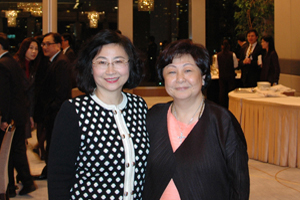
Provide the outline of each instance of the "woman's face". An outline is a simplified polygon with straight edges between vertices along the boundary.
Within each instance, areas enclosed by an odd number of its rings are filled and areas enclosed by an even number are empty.
[[[263,39],[262,38],[261,43],[263,49],[268,49],[269,43],[267,42]]]
[[[186,54],[174,57],[173,61],[163,69],[163,75],[165,83],[165,88],[168,94],[175,99],[182,100],[193,98],[197,98],[201,93],[201,88],[204,83],[202,73],[200,69],[196,64],[193,58],[190,54]]]
[[[129,69],[128,56],[123,47],[117,44],[108,44],[103,46],[100,52],[96,55],[92,61],[93,62],[92,67],[93,76],[96,84],[96,89],[103,93],[112,92],[121,92],[123,86],[127,81],[129,77]]]
[[[28,49],[27,50],[25,55],[25,59],[29,61],[35,60],[36,56],[37,58],[38,52],[38,44],[35,42],[31,42]]]

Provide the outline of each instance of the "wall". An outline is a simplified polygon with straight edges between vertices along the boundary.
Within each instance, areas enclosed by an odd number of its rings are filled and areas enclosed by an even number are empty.
[[[281,71],[279,83],[286,86],[296,89],[298,95],[300,95],[300,36],[300,28],[299,24],[300,20],[300,0],[274,0],[274,16],[275,14],[274,25],[275,31],[274,35],[276,50],[278,54],[280,63]]]

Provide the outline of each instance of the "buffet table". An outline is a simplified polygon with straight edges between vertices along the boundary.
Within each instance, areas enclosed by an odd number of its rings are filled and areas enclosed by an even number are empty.
[[[296,167],[300,169],[300,97],[285,96],[279,97],[264,97],[254,92],[243,92],[233,91],[229,93],[229,109],[235,116],[240,123],[246,137],[249,158],[250,158],[282,166]]]

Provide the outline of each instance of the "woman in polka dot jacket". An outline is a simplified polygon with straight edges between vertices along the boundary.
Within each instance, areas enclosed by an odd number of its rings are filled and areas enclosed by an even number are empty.
[[[100,32],[87,42],[79,56],[76,66],[78,72],[77,79],[78,88],[87,94],[64,102],[56,118],[49,155],[48,186],[49,199],[126,199],[141,199],[145,177],[146,161],[149,150],[149,141],[146,124],[147,105],[141,97],[131,94],[122,92],[122,88],[134,88],[139,84],[142,78],[142,72],[143,62],[134,46],[127,37],[109,30],[105,30]]]

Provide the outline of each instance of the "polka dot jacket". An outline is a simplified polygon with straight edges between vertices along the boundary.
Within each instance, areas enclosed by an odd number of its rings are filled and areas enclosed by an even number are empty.
[[[64,103],[57,117],[53,133],[52,143],[50,148],[49,159],[53,157],[54,161],[49,161],[49,175],[48,182],[49,198],[58,199],[60,190],[65,187],[69,189],[69,199],[76,199],[142,199],[141,197],[145,180],[146,161],[150,145],[146,125],[147,106],[145,102],[141,97],[128,93],[123,93],[123,102],[117,106],[112,105],[108,105],[103,102],[94,95],[79,96]],[[76,155],[70,152],[70,157],[67,155],[59,159],[60,151],[56,153],[63,145],[67,152],[71,151],[65,147],[67,138],[65,143],[61,142],[64,132],[61,127],[55,128],[61,123],[59,118],[70,118],[70,115],[77,120],[77,127],[78,137],[70,137],[70,140],[75,140],[78,145]],[[73,167],[74,172],[69,172],[70,168],[64,166],[68,159],[74,160]],[[58,186],[67,179],[71,181],[64,185]],[[51,173],[55,176],[61,175],[57,178],[51,178]],[[71,122],[66,122],[70,125],[61,125],[66,127],[71,126]],[[55,130],[62,133],[56,136]],[[64,177],[67,173],[69,177]],[[71,118],[66,121],[72,121]],[[56,157],[52,154],[58,154]]]

